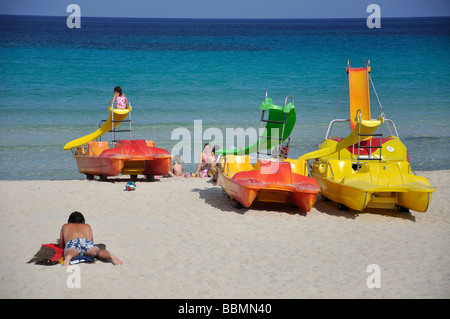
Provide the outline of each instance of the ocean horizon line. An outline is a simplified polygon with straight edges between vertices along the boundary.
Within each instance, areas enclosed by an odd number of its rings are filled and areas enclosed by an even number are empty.
[[[323,18],[310,17],[296,18],[249,18],[227,18],[223,17],[219,18],[199,17],[132,17],[106,16],[96,16],[82,15],[83,18],[92,19],[112,19],[135,20],[165,20],[163,21],[172,20],[197,20],[195,21],[204,20],[208,21],[212,20],[216,21],[220,20],[229,21],[264,21],[268,20],[275,21],[296,21],[313,20],[318,21],[331,20],[366,20],[368,17],[343,17],[335,18],[337,17]],[[444,16],[408,16],[400,17],[390,16],[386,17],[384,15],[381,19],[394,20],[433,19],[450,19],[450,15],[448,16],[442,15]],[[66,19],[69,15],[47,15],[25,14],[0,14],[0,17],[24,17],[47,18],[62,18]]]

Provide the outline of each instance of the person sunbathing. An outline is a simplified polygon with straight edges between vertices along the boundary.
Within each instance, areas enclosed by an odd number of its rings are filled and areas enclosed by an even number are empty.
[[[69,266],[71,259],[79,255],[93,256],[104,261],[109,261],[116,265],[123,264],[121,260],[104,249],[100,249],[98,246],[94,245],[93,238],[93,233],[89,224],[85,224],[85,220],[82,213],[75,211],[69,215],[68,223],[63,225],[61,229],[59,247],[64,249],[64,261],[63,266]]]

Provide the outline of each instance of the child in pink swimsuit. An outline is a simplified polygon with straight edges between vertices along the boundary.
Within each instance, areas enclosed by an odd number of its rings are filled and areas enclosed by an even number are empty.
[[[126,98],[125,94],[123,94],[121,87],[117,86],[114,89],[114,95],[112,100],[111,105],[114,106],[114,101],[116,101],[116,108],[119,109],[126,109],[128,104],[127,98]]]

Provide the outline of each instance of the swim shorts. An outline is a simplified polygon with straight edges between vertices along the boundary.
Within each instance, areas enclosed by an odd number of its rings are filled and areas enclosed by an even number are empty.
[[[94,243],[91,241],[85,238],[78,238],[70,240],[68,243],[67,243],[65,248],[67,249],[70,248],[76,248],[80,255],[85,255],[87,251],[88,250],[93,247],[95,247]]]

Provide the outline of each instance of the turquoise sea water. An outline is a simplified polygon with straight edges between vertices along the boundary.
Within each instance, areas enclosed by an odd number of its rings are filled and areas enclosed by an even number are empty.
[[[107,107],[115,86],[120,84],[132,105],[133,138],[153,139],[159,146],[171,150],[180,141],[170,139],[175,128],[187,128],[193,133],[194,120],[202,120],[203,131],[216,126],[225,132],[225,128],[260,128],[259,106],[267,90],[276,104],[283,105],[286,95],[293,95],[297,112],[297,122],[291,137],[291,158],[316,149],[323,138],[330,119],[348,117],[348,91],[345,90],[337,110],[346,75],[347,60],[351,59],[352,66],[364,67],[368,58],[371,62],[371,76],[386,115],[395,122],[400,137],[408,148],[412,167],[416,170],[450,169],[450,131],[448,123],[450,116],[450,77],[447,68],[450,63],[450,18],[382,19],[381,29],[368,29],[365,19],[301,20],[221,20],[82,18],[80,29],[67,29],[65,17],[0,16],[0,179],[74,179],[85,178],[78,171],[72,153],[62,149],[67,142],[95,131],[100,121],[108,117]],[[371,93],[372,117],[380,114],[376,97]],[[195,164],[185,163],[187,170],[195,170]]]

